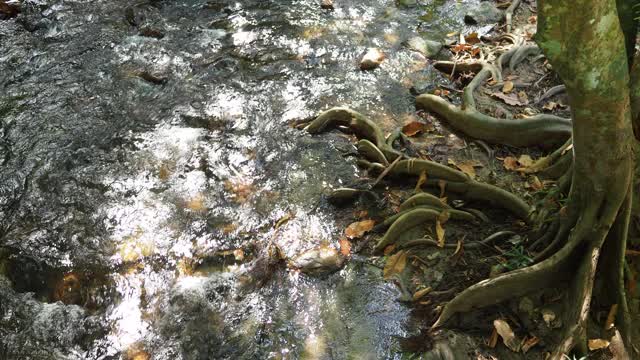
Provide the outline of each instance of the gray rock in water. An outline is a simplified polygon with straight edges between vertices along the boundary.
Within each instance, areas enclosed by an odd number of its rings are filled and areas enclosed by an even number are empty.
[[[473,25],[481,25],[498,22],[502,20],[503,16],[503,12],[499,9],[491,2],[483,2],[475,8],[468,11],[465,15],[464,19],[465,23]]]
[[[438,54],[442,47],[442,43],[436,41],[424,39],[416,35],[407,41],[407,46],[411,49],[416,51],[428,58],[432,58]]]

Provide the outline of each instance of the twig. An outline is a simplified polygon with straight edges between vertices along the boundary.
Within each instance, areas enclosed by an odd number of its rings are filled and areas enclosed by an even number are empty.
[[[385,170],[381,173],[372,185],[371,188],[374,188],[393,168],[403,157],[404,156],[398,156]]]

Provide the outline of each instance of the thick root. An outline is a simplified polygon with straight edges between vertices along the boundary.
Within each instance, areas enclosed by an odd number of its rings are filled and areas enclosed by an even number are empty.
[[[432,222],[440,216],[441,212],[432,209],[416,208],[418,209],[413,209],[400,216],[390,227],[384,235],[375,246],[375,251],[380,252],[387,246],[395,243],[400,236],[406,231],[425,222]]]
[[[401,204],[398,211],[402,212],[407,210],[418,206],[425,205],[437,207],[444,209],[450,209],[451,207],[445,203],[439,198],[429,193],[422,192],[412,196]]]
[[[452,128],[465,134],[470,137],[497,144],[503,144],[517,147],[540,146],[548,148],[564,143],[571,135],[572,128],[570,120],[550,115],[543,114],[524,119],[516,120],[499,119],[481,113],[474,108],[462,109],[437,96],[429,94],[422,94],[415,99],[417,108],[435,113],[445,119]]]
[[[457,182],[466,182],[471,181],[468,175],[462,172],[441,164],[429,160],[413,159],[399,161],[391,170],[391,174],[396,176],[405,175],[419,176],[425,171],[428,177]]]
[[[357,144],[358,153],[371,161],[383,164],[383,165],[388,167],[389,163],[385,156],[379,148],[367,139],[360,139]]]

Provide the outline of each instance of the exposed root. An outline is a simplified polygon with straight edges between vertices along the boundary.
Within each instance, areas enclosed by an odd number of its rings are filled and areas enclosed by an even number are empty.
[[[371,161],[383,164],[383,165],[388,167],[389,163],[385,156],[379,148],[367,139],[360,139],[357,144],[358,153]]]
[[[420,176],[424,171],[430,177],[449,181],[464,182],[472,181],[471,180],[468,175],[462,172],[441,164],[432,161],[419,159],[400,160],[395,167],[391,170],[391,175],[405,175]]]
[[[441,212],[432,209],[416,208],[407,212],[398,218],[390,227],[384,235],[375,246],[375,251],[382,251],[387,245],[394,244],[404,232],[416,226],[427,222],[431,222],[438,218]]]
[[[520,4],[522,0],[513,0],[510,6],[506,9],[505,13],[505,17],[506,29],[507,33],[511,33],[512,27],[512,18],[515,11]]]
[[[534,105],[538,105],[539,104],[543,101],[551,97],[564,92],[566,91],[566,89],[565,85],[558,85],[551,88],[538,98],[534,104]]]
[[[524,201],[517,196],[507,191],[495,186],[474,181],[470,181],[465,183],[455,182],[448,182],[446,185],[446,190],[458,194],[467,199],[483,202],[501,208],[508,210],[518,217],[528,222],[530,221],[531,207]],[[438,181],[433,180],[427,180],[426,186],[439,187]]]
[[[398,211],[402,212],[415,207],[423,205],[438,207],[442,209],[450,209],[451,207],[445,203],[439,198],[429,193],[422,192],[412,196],[401,204]]]
[[[539,159],[531,166],[522,170],[525,173],[535,173],[543,171],[548,168],[554,164],[564,155],[569,152],[569,148],[572,144],[572,140],[570,137],[565,143],[549,155]]]
[[[572,129],[570,120],[551,115],[542,114],[517,121],[496,118],[480,113],[476,108],[473,92],[490,76],[500,79],[499,72],[493,65],[473,63],[467,66],[481,69],[470,83],[464,89],[461,107],[455,106],[438,96],[429,94],[422,94],[415,99],[417,108],[435,113],[445,119],[451,127],[473,138],[481,139],[489,142],[521,147],[540,145],[547,147],[556,146],[563,143],[570,137]],[[435,68],[444,69],[452,65],[448,63],[442,63]],[[504,57],[498,62],[507,61]]]
[[[392,161],[402,154],[386,145],[386,141],[381,129],[372,121],[363,115],[351,109],[344,107],[336,107],[323,112],[310,122],[304,129],[312,134],[317,134],[332,128],[342,126],[348,128],[352,131],[361,139],[366,139],[375,145],[384,155],[388,161]]]
[[[450,219],[459,220],[472,221],[476,221],[477,219],[474,215],[468,212],[460,210],[452,209],[446,209],[442,207],[431,206],[427,205],[420,205],[400,212],[394,215],[389,217],[383,222],[377,226],[376,225],[376,230],[387,228],[390,226],[402,216],[406,214],[415,209],[424,209],[437,211],[439,213],[446,210],[448,212]]]

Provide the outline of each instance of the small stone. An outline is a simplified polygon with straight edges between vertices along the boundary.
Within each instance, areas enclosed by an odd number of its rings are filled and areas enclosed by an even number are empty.
[[[483,2],[479,5],[465,14],[464,19],[464,23],[472,25],[483,25],[491,23],[496,23],[502,20],[503,12],[499,9],[491,2]]]
[[[333,10],[334,8],[333,0],[322,0],[321,3],[321,7],[322,9]]]
[[[418,36],[415,36],[408,40],[407,44],[409,48],[418,52],[428,58],[434,57],[441,49],[443,45],[439,42],[430,40],[426,40]]]
[[[377,68],[382,62],[385,58],[385,55],[379,49],[375,48],[370,48],[365,54],[362,59],[360,63],[360,70],[371,70]]]

